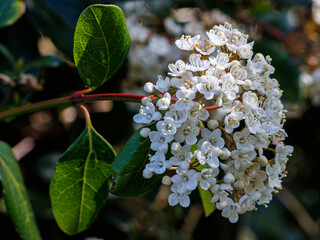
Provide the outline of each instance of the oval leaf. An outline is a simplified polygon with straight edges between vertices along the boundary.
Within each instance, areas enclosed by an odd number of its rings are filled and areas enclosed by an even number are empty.
[[[210,216],[214,211],[215,209],[215,204],[211,202],[212,196],[210,192],[206,190],[202,189],[198,184],[198,188],[201,200],[203,205],[204,211],[206,217]]]
[[[89,88],[94,89],[102,85],[106,81],[119,69],[126,57],[130,49],[131,41],[126,25],[124,15],[122,11],[119,7],[111,5],[101,5],[97,4],[89,7],[80,15],[75,31],[74,38],[74,60],[79,73],[81,77]]]
[[[151,151],[150,146],[151,142],[150,142],[149,138],[144,138],[140,136],[141,127],[133,134],[122,149],[121,149],[112,165],[112,175],[114,178],[114,186],[111,192],[112,194],[123,197],[134,197],[143,195],[147,193],[158,185],[162,178],[162,175],[155,175],[149,179],[145,179],[142,174],[146,164],[148,163],[149,159],[148,155]]]
[[[17,230],[21,238],[27,240],[32,239],[36,240],[41,238],[35,219],[33,211],[30,203],[18,163],[13,154],[10,147],[5,143],[0,141],[0,172],[3,190],[4,197],[7,209],[10,217],[14,223]]]
[[[0,0],[0,28],[3,27],[8,26],[14,23],[15,22],[24,14],[25,10],[25,5],[24,1],[16,0],[9,0],[11,1],[5,0]]]
[[[79,137],[67,150],[59,159],[56,166],[56,171],[51,181],[50,188],[50,197],[54,216],[60,228],[66,233],[72,235],[76,234],[87,229],[93,222],[106,201],[109,192],[110,182],[110,174],[111,164],[116,155],[111,145],[90,126],[88,126]]]

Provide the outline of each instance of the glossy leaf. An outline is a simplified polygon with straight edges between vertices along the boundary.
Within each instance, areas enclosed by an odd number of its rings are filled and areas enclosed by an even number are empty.
[[[111,145],[90,126],[88,126],[79,137],[67,150],[59,159],[56,166],[56,171],[51,181],[50,188],[50,195],[53,213],[56,220],[60,228],[66,233],[72,235],[76,234],[88,228],[93,222],[106,201],[109,192],[110,184],[110,174],[111,164],[116,155]]]
[[[113,189],[110,193],[123,197],[134,197],[143,195],[147,193],[156,187],[162,179],[162,175],[155,175],[149,179],[145,179],[142,174],[146,164],[150,161],[148,155],[151,151],[150,146],[151,142],[150,142],[149,138],[145,138],[140,136],[140,129],[138,129],[130,138],[120,151],[112,165],[112,175],[114,178],[114,185]]]
[[[24,13],[25,11],[25,5],[24,1],[18,0],[0,0],[0,28],[3,27],[9,26],[10,25],[17,21]]]
[[[34,68],[51,67],[56,67],[65,61],[63,59],[57,56],[53,55],[48,55],[50,56],[42,56],[36,59],[25,64],[22,69],[21,72],[25,72],[29,70]]]
[[[126,57],[130,49],[131,41],[126,25],[124,15],[122,11],[119,7],[111,5],[102,5],[98,4],[88,7],[80,16],[76,28],[74,36],[74,60],[79,73],[81,77],[89,88],[95,89],[100,86],[106,81],[119,69]]]
[[[18,163],[13,154],[10,147],[5,143],[0,141],[0,172],[3,191],[6,207],[10,217],[12,220],[21,238],[27,240],[31,239],[34,240],[41,239],[34,215],[27,193]]]
[[[198,188],[201,200],[203,205],[204,211],[206,217],[210,216],[214,211],[215,209],[215,204],[211,202],[212,197],[212,193],[211,195],[210,191],[202,189],[198,184]]]

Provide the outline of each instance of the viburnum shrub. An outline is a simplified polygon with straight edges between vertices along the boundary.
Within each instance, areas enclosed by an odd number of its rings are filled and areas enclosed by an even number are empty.
[[[92,5],[81,14],[76,27],[74,38],[74,60],[79,73],[88,88],[65,97],[27,105],[0,113],[0,119],[15,117],[19,115],[47,108],[76,105],[83,111],[86,118],[86,127],[79,137],[58,160],[55,173],[50,183],[50,197],[54,216],[60,228],[68,234],[73,235],[85,230],[92,224],[106,200],[109,192],[120,197],[133,197],[145,194],[158,186],[160,182],[171,186],[171,193],[168,198],[169,205],[173,206],[179,204],[183,207],[190,206],[190,193],[198,188],[207,217],[216,208],[222,211],[222,216],[227,218],[233,223],[238,222],[238,215],[255,209],[257,205],[267,205],[271,200],[274,193],[281,189],[282,178],[286,176],[286,163],[294,148],[284,144],[286,134],[283,125],[285,121],[285,111],[280,99],[282,94],[277,80],[271,77],[275,69],[271,66],[271,57],[253,53],[253,42],[248,42],[248,36],[233,27],[228,23],[213,27],[205,36],[183,36],[175,42],[178,48],[189,53],[188,61],[178,60],[168,66],[168,76],[164,77],[159,76],[155,84],[150,82],[145,84],[144,89],[148,95],[118,94],[88,94],[103,84],[119,69],[130,49],[130,39],[121,9],[112,5]],[[117,155],[109,143],[93,128],[89,114],[84,104],[88,102],[111,99],[124,101],[141,102],[140,111],[132,117],[135,123],[147,125],[137,129]],[[39,239],[33,217],[27,221],[16,217],[17,213],[27,216],[33,216],[32,212],[18,167],[9,147],[2,141],[0,151],[0,170],[5,199],[9,213],[24,239]]]

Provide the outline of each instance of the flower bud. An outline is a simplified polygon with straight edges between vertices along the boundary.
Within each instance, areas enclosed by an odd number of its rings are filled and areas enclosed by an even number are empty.
[[[227,173],[224,177],[223,179],[225,183],[229,184],[234,182],[235,180],[234,176],[230,173]]]
[[[268,163],[268,159],[263,155],[261,156],[257,159],[259,164],[263,167],[267,165]]]
[[[146,91],[148,93],[153,93],[154,91],[154,84],[150,82],[147,82],[144,86],[144,91]]]
[[[252,84],[251,80],[247,79],[245,80],[244,81],[244,85],[243,83],[242,87],[244,90],[248,90],[251,89],[252,85]]]
[[[235,189],[238,190],[242,190],[244,188],[244,184],[242,180],[237,180],[234,184]]]
[[[175,142],[173,144],[172,142],[171,149],[172,152],[177,152],[180,148],[181,147],[180,144],[181,143]]]
[[[153,176],[153,172],[151,172],[145,168],[143,171],[143,177],[147,179],[151,178]]]
[[[221,202],[217,202],[216,204],[216,208],[219,210],[222,210],[223,209],[227,206],[227,202],[225,201]]]
[[[220,166],[222,170],[227,171],[229,169],[229,165],[225,164],[224,164],[220,162]]]
[[[228,159],[231,155],[231,152],[226,148],[222,148],[220,152],[220,156],[219,154],[220,159],[224,160]]]
[[[141,136],[145,138],[147,138],[149,135],[151,131],[151,129],[149,128],[143,128],[142,130],[141,128],[140,135]]]
[[[142,105],[146,105],[148,101],[149,102],[152,102],[152,99],[149,97],[145,97],[141,99],[141,101]]]
[[[171,183],[171,178],[168,176],[164,176],[162,179],[162,183],[165,185],[171,185],[172,181]]]
[[[209,120],[207,124],[208,128],[212,130],[216,129],[219,125],[219,122],[216,120],[210,119],[212,120]]]

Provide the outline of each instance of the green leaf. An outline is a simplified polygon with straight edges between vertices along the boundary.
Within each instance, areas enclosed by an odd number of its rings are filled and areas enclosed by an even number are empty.
[[[283,90],[282,100],[295,103],[299,102],[301,99],[301,89],[299,77],[300,73],[299,69],[294,60],[285,50],[283,46],[279,42],[269,39],[264,40],[255,42],[254,48],[256,52],[261,52],[265,56],[270,55],[271,59],[272,57],[271,65],[275,67],[275,72],[271,76],[272,78],[276,78],[280,85],[280,89]]]
[[[34,240],[41,239],[34,215],[27,193],[18,163],[13,154],[10,147],[5,143],[0,141],[0,172],[3,190],[4,197],[7,209],[10,217],[14,223],[17,230],[21,238],[27,240],[31,239]]]
[[[119,7],[112,5],[101,5],[97,4],[89,7],[80,15],[75,31],[74,38],[74,60],[79,73],[81,77],[89,88],[96,89],[109,79],[119,69],[126,57],[130,49],[131,41],[126,25],[124,15],[122,11]]]
[[[5,56],[8,60],[10,64],[12,67],[13,68],[14,68],[16,60],[15,59],[11,52],[9,50],[6,46],[0,43],[0,53]]]
[[[199,191],[200,197],[202,201],[203,206],[205,215],[207,217],[211,215],[214,212],[215,208],[215,204],[211,202],[212,197],[211,193],[207,190],[202,189],[200,185],[198,185],[198,189]]]
[[[25,5],[24,1],[16,0],[0,0],[0,28],[3,27],[9,26],[10,25],[17,21],[24,13],[25,11]]]
[[[149,160],[148,154],[151,152],[150,146],[151,142],[150,142],[149,138],[145,138],[140,136],[141,127],[134,133],[120,151],[112,165],[112,175],[114,178],[114,186],[111,192],[112,194],[123,197],[134,197],[143,195],[147,193],[156,187],[162,179],[162,175],[155,175],[149,179],[145,179],[143,176],[143,171],[145,167]],[[155,125],[151,125],[150,128]]]
[[[21,70],[21,72],[25,72],[29,70],[34,68],[49,67],[56,67],[65,61],[63,59],[57,56],[53,55],[48,55],[50,56],[42,56],[36,59],[25,64]]]
[[[56,171],[51,181],[50,188],[50,195],[53,213],[56,220],[60,228],[66,233],[72,235],[76,234],[87,229],[93,222],[106,201],[109,192],[110,184],[110,174],[111,164],[116,155],[111,145],[89,125],[85,129],[79,137],[67,150],[59,159],[56,166]]]

